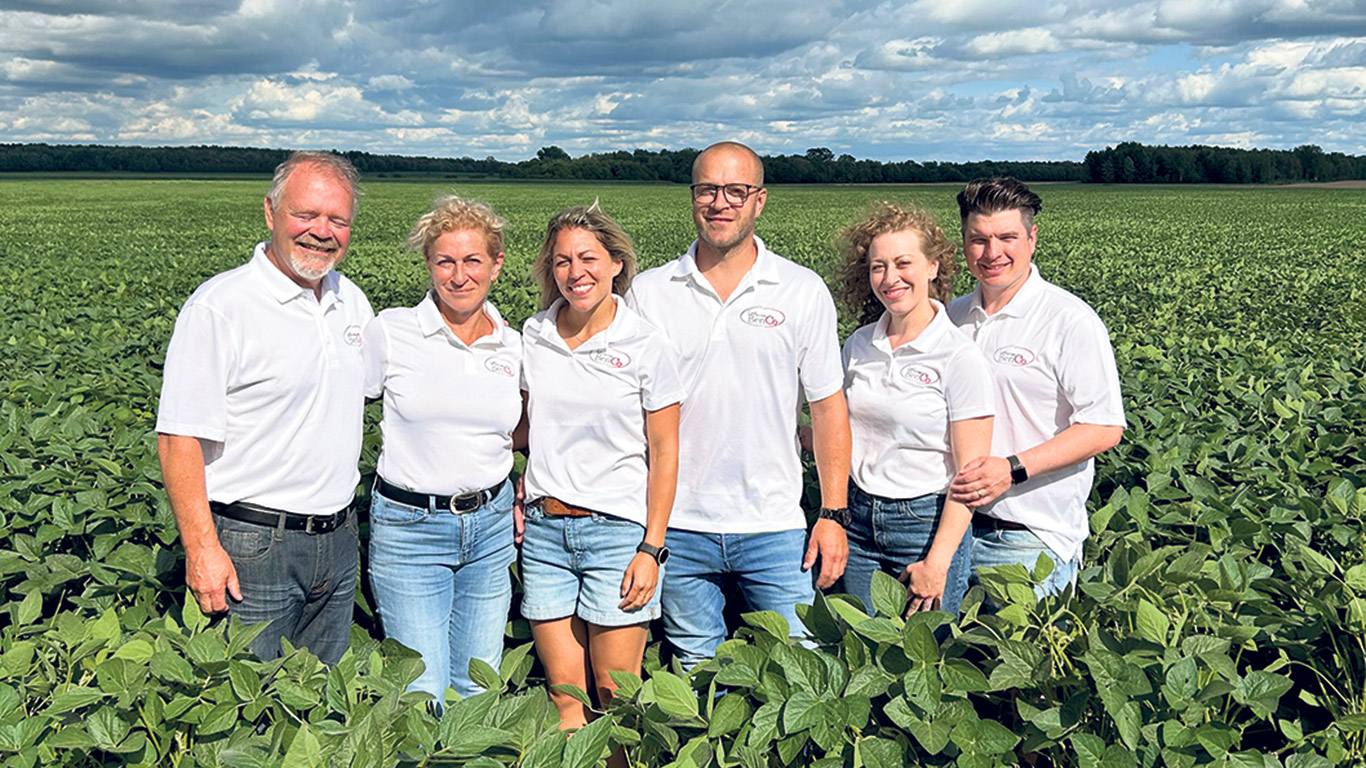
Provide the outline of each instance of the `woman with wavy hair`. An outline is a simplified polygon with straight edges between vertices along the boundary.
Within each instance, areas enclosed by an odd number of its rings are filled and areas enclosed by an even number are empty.
[[[674,351],[664,336],[632,311],[622,298],[634,273],[636,260],[631,240],[618,224],[595,206],[570,208],[551,219],[533,271],[541,286],[543,310],[527,321],[523,329],[523,385],[528,397],[529,450],[525,483],[525,526],[522,557],[523,614],[531,623],[536,647],[550,685],[573,684],[595,695],[604,707],[615,687],[609,673],[617,669],[639,675],[647,637],[646,622],[660,616],[658,586],[668,553],[663,543],[676,487],[679,413],[683,392]],[[565,730],[583,726],[592,714],[579,700],[551,688]]]
[[[956,613],[967,587],[971,558],[970,511],[962,504],[946,501],[945,493],[958,468],[990,451],[994,405],[987,362],[973,341],[950,322],[944,306],[951,293],[956,248],[926,211],[885,202],[874,205],[865,218],[842,231],[839,244],[844,258],[841,274],[842,302],[864,325],[852,334],[843,348],[846,396],[850,414],[852,445],[850,496],[849,558],[840,589],[860,598],[871,612],[871,580],[876,569],[895,575],[907,584],[909,611],[940,609]]]

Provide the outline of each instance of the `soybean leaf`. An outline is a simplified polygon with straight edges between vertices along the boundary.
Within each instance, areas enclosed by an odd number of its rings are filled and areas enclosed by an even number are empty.
[[[323,765],[321,746],[306,722],[298,727],[299,728],[284,757],[282,768],[316,768]]]
[[[589,768],[606,756],[613,721],[610,716],[604,715],[575,732],[564,749],[562,765],[568,768]]]
[[[695,693],[685,680],[671,673],[661,670],[650,678],[653,683],[656,702],[663,711],[672,717],[682,719],[692,719],[698,717],[698,701]]]

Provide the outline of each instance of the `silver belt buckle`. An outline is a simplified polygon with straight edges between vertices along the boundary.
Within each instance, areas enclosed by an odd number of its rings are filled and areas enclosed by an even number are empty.
[[[482,491],[476,491],[450,497],[448,505],[452,513],[457,515],[475,511],[481,506],[482,496]],[[465,506],[472,503],[472,506]]]

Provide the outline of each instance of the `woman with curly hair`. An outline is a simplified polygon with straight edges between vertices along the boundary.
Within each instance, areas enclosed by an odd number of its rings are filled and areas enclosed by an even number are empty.
[[[884,202],[873,205],[866,218],[842,231],[840,246],[844,259],[841,271],[842,302],[864,325],[852,334],[843,348],[845,391],[850,413],[852,448],[850,495],[849,560],[842,579],[842,591],[858,596],[871,611],[871,580],[876,569],[898,576],[907,586],[910,612],[939,609],[956,613],[967,587],[971,558],[970,511],[962,504],[946,501],[945,493],[958,468],[990,451],[994,406],[988,364],[974,341],[950,322],[943,304],[950,298],[956,248],[927,212]]]

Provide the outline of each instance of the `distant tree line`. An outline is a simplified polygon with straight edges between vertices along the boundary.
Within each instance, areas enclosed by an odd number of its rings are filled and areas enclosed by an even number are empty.
[[[1289,150],[1238,149],[1204,146],[1169,147],[1127,142],[1088,153],[1083,163],[1070,161],[888,162],[862,160],[821,147],[809,149],[803,154],[765,156],[766,179],[773,183],[959,183],[982,176],[1009,175],[1028,181],[1081,181],[1095,183],[1277,183],[1366,179],[1366,157],[1325,152],[1314,144]],[[467,157],[447,158],[373,154],[356,151],[341,152],[364,174],[372,176],[421,174],[487,178],[688,182],[697,149],[616,151],[572,157],[559,146],[542,147],[533,158],[517,162]],[[291,150],[208,146],[166,147],[27,144],[0,144],[0,172],[107,172],[197,174],[269,173]]]
[[[648,151],[643,149],[590,154],[574,158],[558,146],[547,146],[527,161],[507,162],[495,159],[415,157],[351,151],[341,152],[365,175],[398,174],[427,174],[516,179],[615,180],[688,182],[697,149]],[[0,144],[0,172],[107,172],[204,174],[227,173],[268,173],[289,154],[289,150],[206,146],[168,147],[26,144]],[[858,160],[847,154],[837,156],[828,148],[813,148],[800,155],[765,156],[766,180],[775,183],[904,183],[961,182],[984,175],[1012,175],[1028,181],[1079,181],[1083,165],[1073,161],[987,161],[966,163]]]
[[[1232,184],[1314,182],[1366,179],[1366,157],[1325,152],[1316,145],[1303,145],[1290,150],[1240,149],[1206,146],[1149,146],[1126,141],[1112,148],[1089,152],[1084,159],[1082,181],[1094,183],[1225,183]]]

